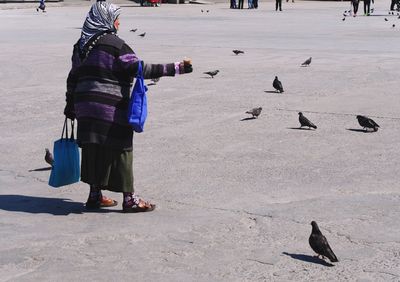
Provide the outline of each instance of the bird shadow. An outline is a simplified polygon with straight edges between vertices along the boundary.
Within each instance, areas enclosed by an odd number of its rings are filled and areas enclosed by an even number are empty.
[[[270,90],[266,90],[263,92],[267,93],[280,94],[279,92]]]
[[[40,171],[48,171],[52,169],[51,165],[50,167],[46,167],[34,169],[29,170],[29,172]]]
[[[305,131],[313,130],[311,128],[299,127],[289,127],[286,129],[299,130],[307,130]]]
[[[306,255],[302,254],[295,254],[291,253],[283,252],[283,254],[291,257],[291,258],[307,262],[318,264],[325,266],[331,267],[335,265],[332,264],[327,262],[326,261],[315,256]]]
[[[24,195],[0,195],[0,209],[3,210],[13,212],[22,212],[34,214],[49,214],[57,216],[65,216],[71,214],[82,214],[88,212],[99,212],[103,213],[112,212],[121,212],[118,210],[111,210],[105,209],[89,211],[85,208],[84,204],[80,202],[75,202],[69,199],[61,198],[52,198],[40,197]]]
[[[356,132],[366,133],[370,133],[373,131],[369,131],[362,129],[355,129],[349,128],[345,130]]]
[[[254,120],[257,118],[253,117],[246,117],[248,118],[244,118],[239,121],[242,121]]]

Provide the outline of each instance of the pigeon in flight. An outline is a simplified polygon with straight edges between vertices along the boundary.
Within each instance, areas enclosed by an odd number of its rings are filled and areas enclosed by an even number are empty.
[[[311,56],[310,58],[309,58],[304,62],[300,65],[304,66],[309,66],[311,64],[312,58]]]
[[[254,118],[259,118],[257,117],[261,114],[262,108],[263,107],[260,107],[256,108],[251,109],[253,110],[246,111],[246,114],[251,114],[253,118],[256,117]]]
[[[218,74],[219,72],[219,70],[216,70],[212,71],[204,72],[204,74],[210,75],[212,78]]]
[[[138,35],[138,36],[143,37],[146,35],[146,32],[143,33]]]
[[[237,49],[231,51],[233,52],[233,53],[237,55],[240,54],[244,54],[244,51],[240,50],[235,50]]]
[[[275,76],[275,78],[273,82],[273,86],[277,91],[281,93],[284,92],[283,87],[281,81],[280,82],[277,76]]]
[[[46,148],[45,151],[46,152],[45,155],[44,160],[45,158],[46,163],[47,163],[52,166],[53,166],[54,162],[54,160],[53,156],[50,152],[48,148]]]
[[[130,32],[136,32],[137,31],[137,27],[136,29],[131,29]]]
[[[309,239],[309,243],[314,252],[318,253],[318,257],[321,255],[323,259],[326,257],[332,262],[338,262],[337,258],[330,247],[326,238],[321,232],[316,222],[312,221],[311,223],[312,227],[312,231],[310,236]]]
[[[317,129],[317,126],[315,125],[309,120],[304,116],[302,112],[299,112],[298,114],[299,116],[300,128],[304,126],[308,126],[306,127],[311,128]]]
[[[380,126],[373,120],[372,119],[365,116],[360,115],[356,115],[358,116],[356,117],[361,127],[362,126],[366,131],[368,129],[366,128],[371,128],[376,132]]]

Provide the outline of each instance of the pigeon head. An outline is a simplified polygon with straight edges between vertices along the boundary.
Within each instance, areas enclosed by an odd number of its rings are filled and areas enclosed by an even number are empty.
[[[298,115],[301,116],[303,115],[302,112],[299,112]]]
[[[218,70],[214,71],[217,73],[220,71]]]
[[[356,117],[358,120],[363,118],[363,116],[359,115],[356,116]]]
[[[277,75],[276,77],[275,75],[275,79],[278,79]]]
[[[318,226],[316,222],[314,221],[311,222],[312,228],[312,233],[315,234],[321,234],[321,231],[320,231]]]

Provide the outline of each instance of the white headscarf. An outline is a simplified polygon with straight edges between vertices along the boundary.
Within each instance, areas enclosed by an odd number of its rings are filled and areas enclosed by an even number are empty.
[[[115,20],[117,19],[120,14],[120,9],[117,5],[103,1],[101,1],[93,4],[87,16],[82,29],[81,36],[79,44],[82,51],[89,40],[96,35],[107,31],[116,32],[114,25]]]

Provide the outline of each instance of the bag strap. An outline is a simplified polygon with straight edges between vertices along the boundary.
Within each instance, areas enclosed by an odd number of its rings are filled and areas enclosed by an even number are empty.
[[[142,63],[143,62],[139,60],[138,63],[138,69],[137,73],[136,78],[143,77]]]
[[[68,125],[67,118],[65,118],[64,124],[62,132],[61,139],[67,139],[68,139]],[[74,127],[75,121],[73,120],[71,120],[71,135],[69,139],[74,140],[75,139],[74,136]],[[65,131],[65,135],[64,134]],[[65,136],[65,138],[63,137]]]

